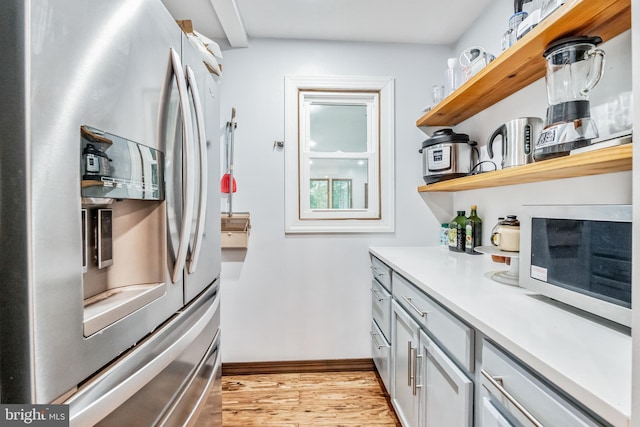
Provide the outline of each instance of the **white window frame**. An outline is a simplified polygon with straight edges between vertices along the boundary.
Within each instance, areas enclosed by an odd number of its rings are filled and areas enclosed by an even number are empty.
[[[320,233],[395,232],[394,206],[394,79],[387,77],[309,76],[285,76],[285,232],[290,233]],[[309,205],[309,188],[310,172],[309,161],[315,158],[367,159],[369,171],[368,209],[310,210]],[[311,152],[308,142],[308,107],[310,102],[325,102],[332,104],[355,103],[367,105],[368,148],[366,153]]]

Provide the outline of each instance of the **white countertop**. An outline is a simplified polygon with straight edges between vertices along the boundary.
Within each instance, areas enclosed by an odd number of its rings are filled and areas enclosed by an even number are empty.
[[[631,409],[631,337],[627,334],[580,316],[555,304],[533,297],[534,293],[522,288],[498,283],[490,279],[488,272],[506,270],[508,265],[492,262],[490,255],[470,255],[452,252],[443,247],[371,247],[370,252],[485,335],[497,343],[597,414],[615,426],[629,426]]]

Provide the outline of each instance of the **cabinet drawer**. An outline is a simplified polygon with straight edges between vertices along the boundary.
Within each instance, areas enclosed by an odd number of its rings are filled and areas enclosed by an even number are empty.
[[[381,332],[376,323],[372,321],[370,326],[371,330],[370,332],[371,336],[371,352],[373,361],[386,389],[389,394],[391,390],[390,386],[391,382],[391,347],[389,343]]]
[[[571,403],[564,397],[532,374],[517,361],[486,340],[482,342],[482,367],[480,376],[483,396],[491,402],[493,406],[501,408],[501,412],[525,426],[534,426],[538,425],[571,427],[598,426],[602,425]],[[483,411],[490,408],[489,404]]]
[[[452,357],[458,364],[469,372],[473,372],[474,366],[473,350],[474,346],[474,330],[464,323],[397,273],[393,271],[393,296],[435,339]]]
[[[371,254],[371,268],[373,276],[377,280],[386,288],[388,292],[392,292],[391,283],[391,269],[376,257]]]
[[[386,291],[378,281],[372,279],[371,289],[372,297],[372,316],[387,340],[390,341],[391,335],[390,336],[391,328],[391,294]]]

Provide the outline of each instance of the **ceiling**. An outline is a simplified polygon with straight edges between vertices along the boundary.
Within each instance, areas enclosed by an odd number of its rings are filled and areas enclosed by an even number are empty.
[[[271,38],[410,43],[441,44],[448,45],[454,43],[475,20],[492,0],[189,0],[162,0],[176,20],[190,19],[197,31],[212,39],[228,43],[232,47],[246,47],[252,38]]]

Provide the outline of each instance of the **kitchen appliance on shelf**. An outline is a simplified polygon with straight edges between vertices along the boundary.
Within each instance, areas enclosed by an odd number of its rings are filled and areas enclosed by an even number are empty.
[[[108,2],[8,0],[0,4],[0,23],[12,52],[3,62],[12,77],[0,80],[0,93],[5,102],[0,127],[4,139],[0,147],[0,235],[2,294],[0,301],[0,324],[12,326],[0,328],[0,404],[68,404],[71,426],[106,425],[181,425],[193,422],[208,396],[218,414],[207,422],[213,426],[221,426],[220,277],[219,187],[208,184],[219,178],[219,86],[160,0],[113,0]]]
[[[490,158],[494,158],[493,144],[498,136],[501,136],[502,155],[501,164],[503,169],[510,167],[522,165],[533,162],[533,148],[539,136],[543,126],[543,120],[536,117],[524,117],[511,120],[497,128],[490,137],[487,143],[487,151]]]
[[[451,129],[446,128],[435,131],[431,137],[422,142],[422,147],[419,151],[423,156],[423,180],[428,184],[440,181],[464,176],[470,173],[474,166],[474,158],[476,162],[479,156],[476,147],[477,143],[470,140],[468,135],[456,133]]]
[[[603,41],[600,37],[577,36],[559,39],[548,45],[544,53],[546,61],[546,83],[549,106],[545,126],[536,144],[534,152],[534,159],[539,160],[566,155],[572,150],[589,145],[590,141],[598,137],[596,122],[591,118],[590,109],[589,94],[599,81],[604,71],[604,51],[595,47]]]
[[[487,66],[491,61],[495,60],[495,56],[485,51],[484,48],[478,46],[476,47],[471,47],[464,50],[459,57],[459,62],[462,67],[463,82],[465,82],[475,75],[483,68]]]

